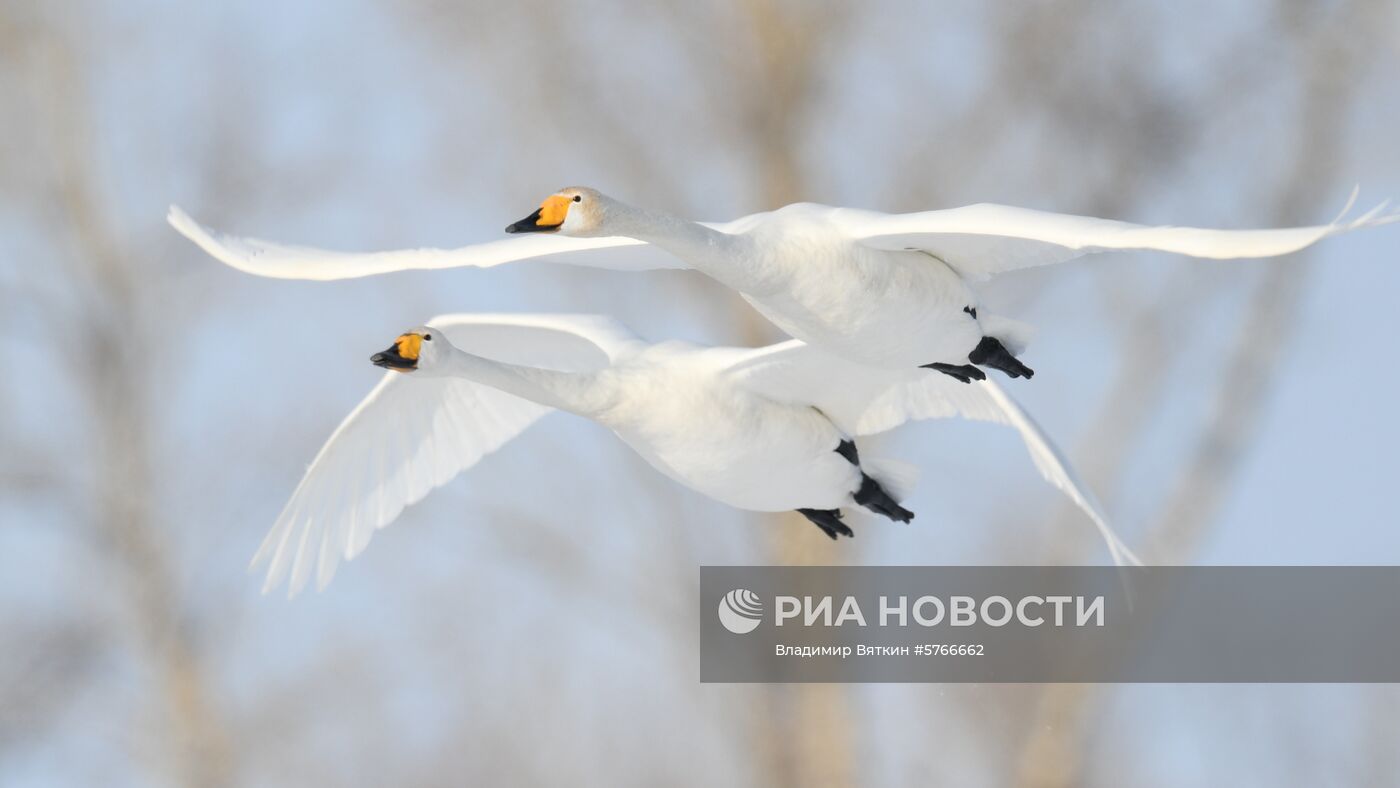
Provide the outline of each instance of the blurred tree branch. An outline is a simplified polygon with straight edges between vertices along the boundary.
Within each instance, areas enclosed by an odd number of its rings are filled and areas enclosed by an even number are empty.
[[[45,621],[38,624],[34,622],[6,622],[7,642],[25,647],[9,649],[10,658],[0,668],[0,697],[6,700],[0,708],[0,761],[10,751],[44,736],[49,726],[62,716],[88,686],[102,653],[99,633],[83,621]]]
[[[97,178],[92,119],[87,113],[92,101],[84,86],[88,67],[63,29],[40,25],[33,33],[33,83],[42,86],[46,103],[38,117],[47,123],[53,239],[71,291],[81,297],[80,307],[70,310],[63,339],[91,425],[97,486],[93,494],[93,537],[103,546],[118,580],[115,588],[127,595],[131,616],[129,633],[153,670],[154,695],[162,704],[168,730],[160,739],[168,759],[163,768],[180,784],[214,786],[228,783],[231,765],[223,732],[211,707],[196,648],[180,619],[167,536],[156,521],[150,463],[150,393],[142,383],[146,370],[140,354],[150,341],[140,296],[143,274],[126,254],[127,241],[113,230],[105,214]]]

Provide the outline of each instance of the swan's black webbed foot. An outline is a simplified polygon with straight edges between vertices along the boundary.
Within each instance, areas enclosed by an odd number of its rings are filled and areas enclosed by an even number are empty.
[[[1021,362],[1010,353],[999,340],[993,337],[983,337],[979,344],[969,355],[969,360],[974,364],[985,366],[1001,371],[1013,378],[1030,378],[1034,376],[1034,371]]]
[[[826,510],[808,509],[797,509],[796,511],[801,514],[817,526],[831,539],[836,540],[840,534],[852,538],[854,533],[841,519],[841,513],[839,509]]]
[[[884,490],[880,484],[868,475],[862,474],[861,486],[854,495],[854,500],[863,507],[897,522],[908,522],[913,519],[915,513],[904,508]]]
[[[983,380],[987,377],[983,371],[972,365],[956,365],[944,363],[932,363],[921,366],[933,369],[948,375],[964,383],[970,383],[974,380]]]

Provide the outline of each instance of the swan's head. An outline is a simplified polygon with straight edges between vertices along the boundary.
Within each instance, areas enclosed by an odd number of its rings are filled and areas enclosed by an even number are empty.
[[[439,362],[448,347],[448,342],[438,330],[427,326],[423,326],[411,330],[400,335],[389,348],[373,355],[370,360],[377,366],[403,373],[425,370],[432,370]]]
[[[538,209],[524,219],[506,227],[506,233],[558,233],[562,235],[581,236],[607,235],[602,232],[608,199],[598,191],[584,187],[568,187],[546,198]]]

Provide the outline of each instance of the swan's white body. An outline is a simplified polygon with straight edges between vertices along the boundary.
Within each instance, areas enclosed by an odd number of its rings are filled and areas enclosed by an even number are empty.
[[[1182,227],[1155,227],[987,204],[901,215],[802,203],[720,224],[692,222],[626,205],[589,189],[571,188],[551,197],[559,223],[531,226],[532,234],[450,250],[428,249],[358,254],[333,252],[220,235],[200,226],[177,208],[170,209],[170,224],[218,259],[246,272],[273,277],[328,280],[415,269],[494,265],[528,259],[628,270],[692,266],[736,290],[769,319],[795,337],[841,357],[871,366],[905,370],[934,362],[962,363],[984,335],[998,338],[1014,355],[1024,346],[1029,331],[1019,323],[979,311],[974,284],[993,275],[1022,268],[1066,261],[1084,254],[1112,250],[1154,250],[1215,259],[1275,256],[1297,251],[1331,235],[1397,220],[1400,214],[1382,212],[1383,206],[1353,221],[1286,229],[1230,231]]]
[[[850,238],[830,217],[837,209],[798,203],[772,212],[745,234],[732,259],[746,270],[765,271],[764,278],[748,283],[737,280],[714,258],[725,251],[715,250],[686,257],[698,270],[720,270],[718,278],[738,289],[753,307],[790,335],[849,360],[892,369],[912,369],[931,362],[965,359],[985,334],[977,319],[966,308],[977,308],[977,297],[964,279],[949,266],[920,252],[874,248]],[[1018,335],[1007,343],[1023,344],[1024,338]]]
[[[830,420],[812,407],[779,402],[751,391],[727,372],[736,357],[719,349],[705,349],[678,342],[649,346],[617,358],[612,367],[588,381],[596,392],[606,392],[605,408],[566,408],[610,428],[653,467],[682,484],[736,508],[766,512],[789,511],[801,508],[834,509],[853,505],[852,496],[860,484],[861,470],[834,451],[846,436]]]
[[[340,559],[353,557],[405,508],[509,440],[553,408],[573,412],[607,426],[655,468],[680,483],[733,506],[749,510],[838,509],[849,505],[865,471],[896,494],[912,480],[899,464],[861,458],[858,466],[836,451],[841,441],[889,429],[908,420],[957,416],[1006,424],[1018,429],[1040,474],[1075,501],[1100,529],[1116,562],[1137,560],[1110,530],[1095,500],[1043,432],[1004,392],[988,381],[970,386],[915,370],[879,370],[851,364],[795,340],[760,349],[704,348],[682,343],[646,344],[606,318],[580,316],[456,315],[430,320],[417,371],[391,372],[340,425],[316,457],[253,561],[268,566],[267,591],[288,578],[294,594],[316,573],[320,587],[329,582]]]

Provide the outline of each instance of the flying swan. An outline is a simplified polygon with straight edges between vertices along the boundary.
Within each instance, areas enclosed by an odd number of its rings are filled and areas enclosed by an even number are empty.
[[[222,235],[201,226],[175,205],[169,209],[168,222],[211,255],[236,269],[263,276],[294,279],[334,280],[406,270],[490,266],[529,259],[613,269],[695,268],[733,289],[789,335],[850,361],[896,370],[930,367],[964,382],[985,378],[981,366],[1028,379],[1034,372],[1017,359],[1030,334],[1024,324],[980,310],[973,284],[1008,271],[1063,262],[1084,254],[1114,250],[1154,250],[1214,259],[1267,257],[1295,252],[1331,235],[1399,220],[1400,212],[1384,213],[1384,205],[1356,219],[1309,227],[1235,231],[1184,227],[1155,227],[990,204],[897,215],[803,203],[718,224],[699,223],[628,205],[589,188],[570,187],[548,197],[535,212],[505,229],[519,236],[447,250],[423,249],[366,253],[343,253]]]
[[[404,333],[370,361],[390,371],[338,427],[313,461],[253,559],[253,568],[267,566],[266,593],[289,578],[289,596],[300,592],[314,572],[320,589],[330,581],[339,561],[360,554],[376,530],[390,524],[403,510],[504,444],[551,410],[564,410],[606,425],[662,475],[739,509],[768,512],[797,510],[833,539],[853,534],[842,518],[843,507],[860,506],[898,522],[914,516],[898,502],[916,475],[904,464],[861,456],[853,438],[884,431],[909,420],[960,417],[1006,424],[1018,430],[1040,474],[1074,501],[1099,529],[1116,564],[1141,563],[1113,532],[1095,499],[1040,427],[991,380],[967,386],[916,370],[869,370],[794,340],[757,349],[703,347],[677,342],[646,344],[610,318],[566,315],[447,315]]]

